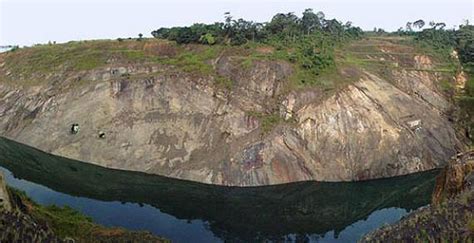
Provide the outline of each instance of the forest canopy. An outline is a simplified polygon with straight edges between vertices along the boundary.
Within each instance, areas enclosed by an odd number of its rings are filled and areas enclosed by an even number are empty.
[[[352,26],[350,22],[343,24],[339,21],[335,19],[326,20],[323,12],[319,12],[315,13],[312,9],[307,9],[302,13],[302,17],[299,17],[293,13],[277,13],[269,22],[261,23],[245,20],[241,18],[235,20],[228,11],[224,14],[225,18],[225,22],[217,22],[213,24],[194,24],[190,26],[182,27],[162,28],[152,31],[152,35],[156,38],[160,38],[175,41],[180,44],[193,43],[210,44],[208,45],[219,44],[243,45],[249,41],[268,42],[272,39],[287,40],[294,40],[298,37],[316,34],[328,34],[339,39],[350,37],[360,37],[363,33],[361,28]]]

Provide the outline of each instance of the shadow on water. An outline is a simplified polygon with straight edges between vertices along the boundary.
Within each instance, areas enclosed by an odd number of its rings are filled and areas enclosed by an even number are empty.
[[[303,182],[272,186],[245,188],[217,186],[185,181],[137,172],[129,172],[105,168],[48,154],[4,138],[0,138],[0,166],[12,172],[15,177],[45,186],[55,191],[74,196],[103,201],[117,201],[150,205],[163,213],[168,214],[177,219],[206,221],[209,229],[214,235],[223,240],[240,241],[283,240],[291,236],[298,239],[311,235],[322,235],[332,231],[336,237],[345,228],[367,218],[375,212],[382,212],[380,223],[384,223],[382,209],[395,208],[411,210],[429,203],[434,181],[437,171],[426,172],[395,178],[353,183],[337,183]]]

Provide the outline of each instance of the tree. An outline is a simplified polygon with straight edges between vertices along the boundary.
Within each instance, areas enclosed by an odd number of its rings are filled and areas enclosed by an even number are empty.
[[[18,45],[14,45],[10,47],[12,48],[8,51],[10,52],[13,52],[19,49],[19,46]]]
[[[344,25],[345,30],[346,29],[350,29],[352,26],[352,22],[351,21],[347,21]]]
[[[462,25],[456,33],[456,37],[455,35],[457,48],[459,50],[459,54],[460,60],[464,63],[469,64],[473,70],[471,71],[474,71],[474,26],[472,25]]]
[[[397,34],[401,36],[402,35],[404,34],[403,27],[401,27],[397,30]]]
[[[233,45],[241,45],[246,43],[247,41],[247,40],[242,33],[238,32],[235,36],[231,38],[230,44]]]
[[[470,23],[469,19],[465,19],[463,20],[464,24],[462,25],[466,26],[470,25]]]
[[[302,26],[305,34],[310,34],[313,30],[317,29],[321,29],[321,23],[319,18],[317,14],[315,14],[311,8],[304,10],[303,15],[301,21]]]
[[[418,20],[413,23],[413,26],[419,29],[423,28],[423,27],[425,24],[425,22],[421,19]]]
[[[140,33],[137,35],[139,36],[138,40],[142,40],[143,36],[143,35],[144,34]]]
[[[288,37],[295,35],[298,31],[300,20],[294,13],[291,12],[286,14],[280,13],[276,14],[272,19],[266,26],[270,33],[275,34],[279,34]]]
[[[293,13],[279,13],[273,16],[270,22],[266,23],[258,23],[240,18],[236,20],[231,16],[229,11],[224,13],[224,22],[217,22],[213,24],[194,24],[190,26],[166,28],[160,28],[151,32],[153,37],[175,41],[179,44],[196,43],[211,45],[221,43],[225,44],[240,45],[248,41],[269,42],[279,45],[283,48],[288,44],[298,42],[300,38],[312,38],[322,46],[322,39],[334,38],[329,43],[347,38],[356,38],[364,33],[359,27],[353,27],[351,21],[343,24],[335,19],[329,20],[324,19],[324,13],[320,12],[314,13],[312,9],[306,9],[300,18]],[[313,33],[318,33],[318,35],[313,35]]]
[[[317,12],[316,14],[321,23],[323,22],[325,18],[325,14],[321,11]]]
[[[412,22],[407,22],[406,25],[406,29],[408,32],[412,32]]]
[[[231,17],[230,12],[225,12],[224,14],[225,22],[223,27],[224,27],[225,34],[228,36],[231,34],[232,30],[232,15]]]
[[[169,37],[170,29],[168,28],[160,28],[158,29],[151,32],[151,33],[154,38],[158,38],[167,39]]]
[[[341,36],[340,35],[344,30],[344,29],[341,23],[335,19],[330,19],[332,20],[326,20],[325,23],[325,30],[328,32],[337,36]]]
[[[443,29],[446,27],[446,24],[441,22],[442,23],[436,23],[434,27],[434,28]]]

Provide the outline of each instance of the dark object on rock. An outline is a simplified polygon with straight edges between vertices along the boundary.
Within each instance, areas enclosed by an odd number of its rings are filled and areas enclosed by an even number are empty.
[[[104,139],[105,139],[105,132],[101,131],[99,133],[99,138]]]
[[[79,131],[79,125],[76,123],[75,123],[71,125],[71,134],[77,134]]]

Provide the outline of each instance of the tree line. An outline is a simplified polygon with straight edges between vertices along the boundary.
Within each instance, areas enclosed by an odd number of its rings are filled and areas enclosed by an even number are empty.
[[[436,49],[445,49],[443,50],[455,49],[458,53],[459,59],[468,72],[474,73],[474,26],[467,21],[463,24],[460,25],[458,29],[445,29],[446,24],[442,23],[437,23],[433,21],[430,21],[431,28],[426,28],[417,32],[408,29],[401,35],[412,35],[416,41],[425,43]],[[421,29],[424,25],[424,22],[420,22],[423,24],[414,25]],[[408,21],[407,25],[411,23]]]
[[[323,12],[319,12],[315,13],[312,9],[307,9],[302,13],[302,17],[299,17],[293,13],[277,13],[269,22],[261,23],[245,20],[241,18],[235,20],[228,11],[224,15],[225,22],[218,22],[211,24],[203,24],[201,23],[183,27],[162,28],[152,31],[152,35],[156,38],[160,38],[175,41],[180,44],[195,43],[206,44],[210,45],[217,44],[243,45],[249,41],[262,42],[266,42],[271,39],[290,40],[296,41],[297,37],[308,36],[318,33],[327,33],[337,38],[354,37],[362,36],[363,32],[359,27],[355,27],[349,22],[343,24],[339,21],[335,19],[326,19]]]

